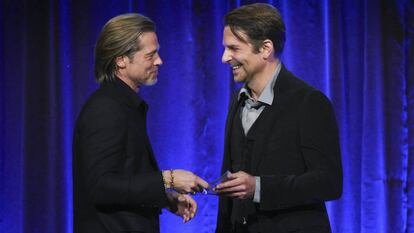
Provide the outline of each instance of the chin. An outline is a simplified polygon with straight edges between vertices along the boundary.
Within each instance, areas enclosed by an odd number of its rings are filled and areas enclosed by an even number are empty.
[[[245,77],[235,76],[233,78],[235,82],[245,82],[246,81]]]
[[[155,78],[150,80],[149,80],[143,84],[146,86],[152,86],[156,84],[158,80],[159,79]]]

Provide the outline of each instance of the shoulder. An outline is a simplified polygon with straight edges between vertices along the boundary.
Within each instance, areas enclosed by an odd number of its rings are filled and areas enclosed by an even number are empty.
[[[282,76],[280,77],[285,80],[284,81],[281,88],[281,91],[284,91],[295,96],[301,97],[304,100],[309,99],[309,98],[313,100],[329,101],[329,100],[324,93],[309,84],[286,69],[285,69]]]
[[[89,97],[84,106],[83,109],[107,108],[111,108],[111,107],[115,108],[119,108],[122,104],[119,100],[109,88],[105,87],[101,87],[97,90]]]
[[[287,70],[285,69],[280,77],[281,79],[278,85],[280,85],[276,91],[278,98],[279,103],[282,103],[285,108],[301,110],[300,109],[307,111],[313,108],[328,110],[328,109],[332,108],[331,103],[327,96],[322,92],[316,88],[310,85]]]
[[[78,121],[84,122],[88,122],[98,118],[101,119],[108,119],[113,118],[120,119],[124,118],[125,112],[126,112],[122,102],[117,98],[113,94],[108,88],[101,87],[93,93],[84,104],[78,117]]]
[[[289,71],[285,69],[283,73],[281,72],[280,76],[281,82],[280,81],[281,88],[280,86],[281,91],[294,92],[308,93],[317,90],[306,82]]]

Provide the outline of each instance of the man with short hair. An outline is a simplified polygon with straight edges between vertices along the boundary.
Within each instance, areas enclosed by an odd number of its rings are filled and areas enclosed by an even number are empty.
[[[342,192],[342,170],[337,125],[330,101],[319,91],[299,79],[289,72],[281,62],[280,58],[285,42],[285,26],[278,10],[269,4],[258,3],[240,7],[228,13],[224,18],[225,24],[223,36],[224,53],[221,61],[230,65],[235,81],[245,83],[240,91],[232,98],[226,123],[225,150],[222,171],[230,171],[225,181],[214,189],[220,196],[218,218],[216,233],[276,233],[295,232],[312,233],[331,232],[330,225],[324,202],[339,198]]]
[[[147,105],[142,98],[137,95],[141,87],[156,84],[158,69],[162,62],[158,52],[159,46],[155,30],[155,24],[147,17],[137,14],[125,14],[113,18],[106,23],[99,36],[95,49],[95,78],[100,84],[100,88],[94,92],[83,107],[77,120],[74,133],[73,150],[74,219],[74,233],[134,232],[159,233],[159,210],[164,207],[183,218],[185,223],[193,218],[197,208],[196,202],[189,196],[184,194],[199,192],[208,187],[206,182],[192,173],[184,170],[174,170],[160,171],[152,150],[147,133],[146,124]]]

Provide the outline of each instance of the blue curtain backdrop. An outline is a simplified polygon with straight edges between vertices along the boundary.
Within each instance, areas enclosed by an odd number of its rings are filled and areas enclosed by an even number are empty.
[[[34,0],[30,1],[0,0],[0,233],[19,233],[72,232],[71,142],[74,121],[84,101],[97,87],[92,73],[94,43],[103,24],[114,15],[129,12],[140,12],[152,18],[156,22],[164,65],[160,69],[158,85],[142,89],[142,94],[150,106],[148,118],[150,136],[160,165],[163,169],[180,168],[191,170],[208,180],[218,177],[222,158],[224,126],[230,94],[236,89],[227,66],[221,63],[222,17],[228,10],[254,1],[211,0],[187,1]],[[287,25],[287,43],[283,58],[285,65],[297,75],[324,92],[333,102],[339,123],[344,173],[344,191],[341,199],[327,204],[334,232],[393,233],[414,233],[414,2],[409,0],[387,0],[381,1],[359,0],[340,1],[318,0],[277,0],[267,1],[280,9]],[[198,195],[199,211],[195,219],[184,225],[179,218],[164,211],[161,217],[161,232],[213,232],[216,220],[217,197]]]

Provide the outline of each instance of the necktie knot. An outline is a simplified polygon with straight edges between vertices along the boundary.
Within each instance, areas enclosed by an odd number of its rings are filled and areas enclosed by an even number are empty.
[[[252,99],[246,99],[245,104],[248,109],[256,109],[256,110],[260,108],[262,105],[263,107],[263,103],[259,101],[256,101]]]

